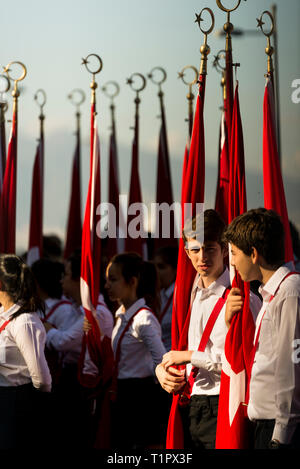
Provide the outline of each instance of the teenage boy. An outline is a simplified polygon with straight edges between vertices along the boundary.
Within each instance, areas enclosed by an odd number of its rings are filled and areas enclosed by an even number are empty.
[[[197,230],[201,225],[198,217],[186,225],[183,231],[186,252],[197,273],[192,290],[191,299],[191,313],[188,334],[188,351],[171,351],[165,354],[162,363],[156,367],[156,374],[161,385],[167,392],[172,393],[182,392],[191,376],[195,377],[194,381],[190,381],[191,385],[190,399],[185,407],[180,407],[184,433],[184,448],[214,449],[215,442],[222,359],[227,329],[225,322],[225,300],[230,288],[230,278],[228,269],[224,264],[224,259],[227,254],[227,246],[222,241],[225,225],[219,214],[214,210],[205,210],[204,215],[204,243],[199,242],[199,234]],[[219,311],[203,350],[198,350],[201,339],[207,335],[207,325],[213,323],[208,319],[214,316],[219,307]],[[186,364],[186,374],[172,367]],[[196,220],[196,232],[191,229]]]
[[[231,245],[231,263],[238,271],[243,281],[259,280],[261,284],[259,290],[264,302],[257,317],[254,341],[253,362],[249,391],[248,416],[254,425],[254,448],[260,449],[288,447],[300,448],[300,355],[299,351],[300,337],[300,277],[289,264],[284,264],[284,229],[280,218],[274,211],[261,208],[249,211],[233,220],[225,233],[225,238]],[[226,314],[226,321],[229,325],[232,318],[241,308],[243,300],[238,289],[232,289],[227,301]]]

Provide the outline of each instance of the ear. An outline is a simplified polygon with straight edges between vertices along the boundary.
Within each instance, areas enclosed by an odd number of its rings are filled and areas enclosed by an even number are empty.
[[[258,264],[259,258],[259,254],[256,248],[254,247],[252,247],[251,250],[251,255],[250,253],[251,260],[253,264]]]
[[[130,278],[129,283],[130,286],[136,288],[138,287],[138,278],[134,276]]]

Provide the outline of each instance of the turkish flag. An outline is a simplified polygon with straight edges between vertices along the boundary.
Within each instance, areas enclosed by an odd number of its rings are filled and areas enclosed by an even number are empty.
[[[285,236],[285,262],[294,261],[293,249],[286,201],[284,188],[278,153],[276,138],[275,113],[274,94],[272,80],[268,77],[266,82],[263,105],[263,173],[264,195],[264,204],[265,208],[274,210],[280,215],[284,226]]]
[[[119,179],[118,155],[115,124],[113,121],[111,136],[110,134],[109,153],[109,176],[108,199],[109,203],[115,208],[115,216],[113,220],[109,221],[109,225],[111,226],[115,224],[116,230],[116,236],[112,236],[108,237],[106,251],[108,260],[112,258],[116,254],[123,251],[123,237],[124,233],[120,233],[120,230],[124,229],[124,219],[122,213],[122,208],[120,205],[119,194],[120,196]]]
[[[182,228],[184,225],[185,216],[196,216],[197,203],[202,205],[204,201],[205,165],[205,156],[204,125],[203,116],[206,75],[200,75],[199,80],[199,92],[197,96],[196,106],[190,147],[183,171],[182,190]],[[190,317],[190,299],[191,291],[195,275],[195,271],[188,257],[185,252],[183,239],[180,237],[177,273],[174,294],[172,325],[172,350],[186,350],[188,342],[188,328]],[[183,432],[181,418],[178,406],[179,394],[173,396],[173,400],[168,423],[166,449],[184,449]],[[189,214],[185,214],[184,205],[189,203],[191,210]]]
[[[229,191],[229,166],[228,135],[225,112],[223,109],[220,126],[219,147],[218,169],[217,188],[216,192],[215,209],[221,216],[227,226],[228,223],[228,215],[229,209],[228,205]]]
[[[43,243],[43,199],[44,177],[44,137],[42,132],[41,137],[37,147],[33,170],[32,184],[31,201],[30,226],[29,239],[29,244],[27,258],[27,264],[30,266],[36,261],[42,257]]]
[[[250,292],[249,283],[243,282],[236,271],[231,286],[239,288],[244,299],[242,311],[235,315],[232,321],[226,337],[224,354],[225,359],[222,365],[216,440],[216,449],[243,449],[248,447],[249,441],[249,424],[245,410],[246,391],[250,370],[250,359],[253,342],[255,326],[250,307]],[[228,217],[229,223],[237,216],[247,210],[245,172],[243,135],[240,111],[238,89],[238,83],[235,90],[231,131],[229,196],[229,212]]]
[[[167,137],[166,122],[164,109],[162,106],[162,113],[161,117],[162,119],[159,137],[157,173],[156,196],[156,203],[160,205],[164,203],[171,207],[174,201],[173,196],[171,172]],[[158,231],[157,236],[154,240],[154,249],[157,249],[163,246],[178,246],[178,244],[174,231],[175,224],[174,211],[170,211],[170,219],[168,225],[169,232],[167,236],[163,237],[164,234],[162,229],[164,225],[164,221],[162,219],[162,213],[159,213],[159,217],[157,217]]]
[[[100,286],[101,250],[101,239],[96,232],[96,210],[100,202],[100,149],[94,105],[92,105],[91,114],[91,134],[90,157],[90,174],[82,235],[81,275],[80,282],[81,299],[85,314],[92,327],[90,331],[84,335],[82,357],[84,354],[87,346],[90,357],[94,364],[101,369],[101,334],[98,322],[96,318],[96,310],[98,299]],[[81,380],[87,385],[91,379],[93,384],[97,384],[100,379],[100,372],[98,376],[81,377]]]
[[[0,102],[0,197],[2,189],[5,170],[6,162],[6,141],[5,120],[5,115],[4,108],[6,105],[6,103]]]
[[[12,119],[12,124],[10,137],[8,147],[7,158],[1,197],[1,205],[0,218],[1,222],[0,237],[0,252],[14,254],[16,245],[16,208],[17,186],[17,113],[14,108]]]
[[[81,152],[80,131],[78,127],[76,134],[76,145],[73,160],[72,168],[71,191],[69,206],[69,212],[68,217],[66,239],[64,253],[64,258],[66,259],[77,249],[81,247],[82,231],[81,206],[81,193],[80,170],[80,160]]]
[[[127,237],[125,241],[125,248],[127,252],[132,251],[137,253],[145,259],[147,258],[147,251],[146,238],[142,238],[139,234],[144,233],[144,218],[142,210],[142,196],[139,172],[139,117],[137,112],[135,118],[134,136],[132,146],[132,159],[130,183],[128,211],[130,212],[127,217]],[[132,204],[138,204],[135,206]]]

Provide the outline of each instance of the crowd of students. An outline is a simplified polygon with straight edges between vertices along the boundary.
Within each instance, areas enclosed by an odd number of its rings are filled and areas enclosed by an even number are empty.
[[[104,428],[101,401],[104,393],[85,387],[79,377],[83,337],[91,326],[85,318],[80,295],[80,276],[81,254],[79,249],[63,263],[60,259],[41,258],[29,268],[24,260],[15,255],[0,254],[0,448],[26,447],[33,438],[40,446],[54,444],[59,447],[104,447],[125,449],[164,448],[172,395],[179,393],[187,401],[180,408],[184,434],[184,449],[215,449],[220,383],[226,334],[233,317],[241,311],[243,298],[239,289],[232,289],[227,262],[229,242],[231,263],[243,279],[251,284],[250,307],[255,323],[255,353],[251,375],[247,413],[253,429],[253,448],[300,448],[300,277],[293,267],[284,263],[284,230],[279,216],[271,210],[256,209],[239,216],[227,228],[216,210],[205,210],[204,215],[204,243],[195,228],[195,220],[190,220],[183,229],[183,236],[186,253],[195,271],[195,278],[191,293],[187,350],[173,350],[171,342],[172,309],[177,268],[178,249],[169,246],[156,250],[152,260],[145,261],[136,253],[116,254],[105,267],[105,279],[102,283],[96,313],[101,335],[109,339],[114,363],[107,404],[110,425]],[[208,323],[211,328],[207,336]]]

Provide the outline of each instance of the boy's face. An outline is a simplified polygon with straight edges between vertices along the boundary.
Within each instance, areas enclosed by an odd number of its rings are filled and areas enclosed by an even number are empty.
[[[242,280],[247,282],[259,279],[259,274],[258,267],[253,262],[252,257],[247,255],[235,245],[231,243],[230,245],[231,259],[230,264],[236,268],[240,275]]]
[[[191,261],[193,266],[200,276],[208,279],[214,281],[223,273],[224,269],[224,258],[226,254],[226,250],[222,248],[218,242],[214,241],[207,241],[203,244],[201,244],[196,240],[192,239],[188,239],[186,250],[187,254]]]

